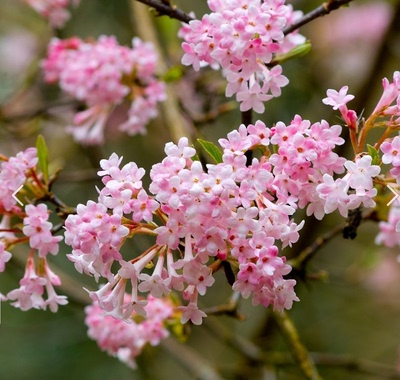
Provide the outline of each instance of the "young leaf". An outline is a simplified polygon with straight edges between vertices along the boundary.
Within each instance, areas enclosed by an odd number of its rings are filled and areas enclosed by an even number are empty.
[[[222,163],[222,154],[218,147],[211,142],[205,140],[199,139],[197,139],[197,140],[205,151],[210,155],[215,162],[216,163]]]
[[[36,142],[36,148],[37,150],[39,167],[43,175],[43,179],[45,184],[48,185],[49,178],[48,161],[48,150],[43,136],[39,135]]]
[[[312,47],[310,41],[307,41],[301,45],[299,45],[294,48],[286,53],[276,55],[271,62],[273,64],[280,64],[291,59],[294,59],[302,57],[309,53]]]
[[[166,82],[174,82],[179,80],[183,76],[183,72],[182,68],[178,67],[179,66],[175,66],[171,68],[163,75],[161,79]]]
[[[370,157],[371,155],[372,160],[372,164],[375,165],[380,165],[380,158],[379,154],[376,149],[372,146],[368,144],[367,145],[368,150]]]

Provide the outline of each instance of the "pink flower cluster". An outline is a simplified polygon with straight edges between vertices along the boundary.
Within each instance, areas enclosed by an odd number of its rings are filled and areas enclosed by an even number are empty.
[[[166,338],[170,334],[165,327],[166,320],[171,319],[174,309],[172,305],[168,300],[158,299],[148,295],[147,303],[145,310],[147,314],[147,319],[140,318],[135,320],[137,316],[134,312],[128,321],[119,320],[104,314],[103,310],[100,308],[96,302],[85,308],[86,317],[85,322],[88,327],[88,334],[91,339],[95,340],[101,349],[105,351],[110,355],[116,357],[127,365],[132,368],[136,367],[135,359],[142,351],[146,344],[154,346],[158,345],[162,339]]]
[[[0,213],[11,212],[17,203],[16,199],[13,196],[14,192],[18,190],[25,182],[27,179],[28,171],[36,166],[38,161],[36,148],[29,148],[24,151],[18,153],[15,157],[11,157],[0,164]]]
[[[52,27],[57,28],[62,28],[65,24],[70,18],[70,13],[67,9],[70,5],[77,6],[80,0],[25,0],[25,2],[31,6],[37,12],[43,17],[48,19]]]
[[[181,292],[186,305],[179,307],[182,313],[181,322],[191,321],[199,325],[206,314],[197,307],[198,296],[202,296],[215,281],[213,274],[220,269],[225,261],[237,268],[233,288],[246,298],[251,296],[254,304],[270,305],[277,310],[289,309],[298,299],[293,288],[296,281],[284,278],[292,269],[280,254],[276,243],[284,248],[296,242],[304,221],[298,224],[291,218],[298,208],[306,208],[309,215],[314,214],[318,219],[337,208],[343,215],[362,204],[371,208],[374,204],[373,178],[379,173],[379,167],[372,165],[370,156],[364,156],[352,162],[338,156],[332,149],[344,142],[340,136],[341,126],[331,126],[325,121],[313,124],[297,115],[288,126],[281,122],[269,129],[260,121],[248,126],[242,125],[219,142],[223,149],[222,163],[208,164],[206,169],[195,158],[196,152],[183,137],[177,145],[168,142],[165,148],[166,158],[160,163],[154,165],[151,171],[150,195],[143,187],[142,180],[145,171],[132,162],[121,167],[121,159],[115,153],[100,163],[104,186],[99,192],[98,201],[77,206],[77,215],[70,215],[66,221],[65,242],[74,248],[69,257],[79,272],[108,279],[106,285],[89,296],[108,314],[125,320],[134,311],[145,316],[145,302],[140,298],[139,293],[149,293],[158,299],[173,290]],[[126,240],[138,234],[147,234],[155,237],[156,243],[137,257],[129,258],[120,252]],[[260,148],[265,154],[259,159],[255,157],[249,165],[244,152]],[[348,171],[342,179],[333,180],[333,174],[342,173]],[[128,301],[125,294],[128,283],[131,290]]]
[[[372,156],[366,155],[361,158],[356,158],[356,162],[350,161],[346,161],[344,165],[347,170],[346,175],[342,178],[335,179],[329,174],[324,174],[322,179],[323,181],[316,189],[324,209],[324,213],[328,214],[338,209],[342,216],[347,217],[349,210],[357,209],[362,205],[367,208],[373,208],[376,204],[373,199],[377,194],[377,189],[374,187],[373,180],[380,172],[380,167],[377,165],[372,165]]]
[[[46,258],[39,258],[39,265],[36,267],[32,251],[27,260],[24,276],[20,281],[20,288],[9,291],[5,300],[15,301],[10,304],[24,311],[28,310],[32,308],[45,310],[48,306],[52,312],[58,312],[58,305],[64,305],[68,303],[66,296],[57,294],[53,286],[61,286],[61,280],[49,267]],[[46,290],[47,297],[43,298]]]
[[[371,115],[364,123],[365,128],[367,133],[372,127],[378,117],[389,117],[389,121],[385,125],[388,127],[395,127],[400,121],[400,72],[396,71],[393,76],[393,82],[391,82],[386,78],[382,79],[383,93]],[[348,102],[355,98],[353,95],[347,94],[348,86],[343,86],[338,92],[331,89],[327,91],[327,97],[322,100],[324,104],[332,106],[334,110],[339,110],[345,123],[352,129],[358,132],[360,128],[357,113],[353,110],[349,110],[347,106]],[[388,160],[390,156],[387,155],[384,160]]]
[[[130,103],[126,121],[119,125],[120,130],[132,135],[146,132],[145,127],[149,121],[157,116],[157,103],[166,99],[164,83],[158,80],[155,75],[157,56],[151,43],[144,43],[138,38],[133,39],[132,48],[119,45],[114,37],[101,36],[97,41],[86,42],[76,38],[72,38],[65,40],[53,39],[49,45],[47,57],[42,63],[45,79],[49,84],[58,82],[61,89],[76,99],[85,103],[88,108],[76,114],[73,121],[74,125],[67,128],[77,141],[87,144],[101,144],[104,140],[104,129],[108,119],[114,108],[125,100]]]
[[[58,296],[53,287],[60,285],[60,278],[53,273],[49,267],[46,257],[48,253],[55,255],[58,251],[58,243],[62,240],[62,236],[53,236],[53,226],[49,220],[49,212],[45,204],[40,203],[36,206],[32,204],[24,206],[17,205],[16,197],[22,197],[16,191],[24,185],[34,194],[38,189],[36,170],[36,165],[38,161],[36,148],[29,148],[23,152],[18,153],[15,157],[11,157],[1,164],[0,171],[0,214],[2,218],[0,224],[0,273],[5,271],[7,262],[11,261],[12,255],[9,249],[16,244],[29,242],[31,249],[25,268],[25,274],[19,283],[20,288],[9,291],[6,297],[0,293],[0,301],[10,300],[12,305],[23,310],[34,308],[46,309],[48,305],[51,311],[56,312],[59,306],[67,303],[65,296]],[[34,251],[38,252],[37,264],[36,266]],[[44,298],[45,291],[48,296]],[[24,224],[21,229],[21,222]]]
[[[38,250],[39,257],[46,257],[48,253],[55,255],[58,253],[58,242],[62,240],[62,236],[53,236],[51,231],[53,226],[51,222],[48,221],[49,215],[47,207],[45,204],[39,204],[36,206],[32,205],[28,205],[24,208],[27,216],[23,219],[24,226],[22,230],[25,236],[29,237],[29,244],[31,248]]]
[[[400,208],[398,202],[395,201],[389,210],[388,220],[379,222],[379,232],[375,239],[375,243],[379,245],[383,245],[390,248],[393,248],[400,245]]]
[[[283,28],[291,24],[301,16],[301,12],[294,12],[291,5],[285,5],[285,0],[207,0],[212,13],[203,16],[202,20],[194,20],[183,26],[179,33],[180,37],[184,39],[182,46],[184,53],[182,60],[183,65],[191,65],[196,70],[205,65],[209,65],[216,69],[221,67],[228,82],[226,90],[226,96],[236,95],[236,99],[241,103],[240,110],[244,111],[252,109],[258,113],[263,113],[265,108],[263,102],[267,101],[274,97],[280,96],[282,87],[287,85],[289,81],[282,73],[282,66],[267,67],[274,55],[284,53],[305,42],[305,38],[296,32],[284,36]]]
[[[371,115],[367,118],[359,118],[354,110],[348,110],[347,103],[355,97],[347,94],[348,87],[344,86],[338,91],[328,89],[327,96],[322,102],[340,111],[343,119],[350,129],[350,133],[354,136],[352,141],[354,150],[358,154],[355,163],[348,161],[345,165],[349,173],[342,179],[335,179],[324,175],[324,183],[317,187],[323,198],[325,193],[327,201],[325,205],[325,211],[338,208],[342,215],[346,216],[349,204],[353,208],[358,207],[361,200],[366,207],[374,207],[375,203],[373,199],[377,194],[377,189],[373,188],[372,178],[377,176],[380,172],[380,167],[376,165],[371,165],[372,161],[371,157],[362,153],[367,134],[375,127],[385,128],[383,135],[373,148],[376,153],[376,163],[382,163],[390,166],[390,170],[386,175],[382,174],[379,179],[379,184],[391,187],[390,195],[393,199],[388,202],[388,205],[392,204],[388,214],[388,221],[381,221],[379,225],[380,231],[375,240],[377,244],[383,244],[389,247],[393,247],[400,244],[400,232],[398,200],[393,197],[400,184],[400,136],[389,137],[392,132],[398,131],[400,124],[400,71],[395,71],[392,83],[385,77],[382,82],[383,92]],[[384,154],[379,158],[378,148]],[[349,187],[351,188],[351,194],[347,195]]]

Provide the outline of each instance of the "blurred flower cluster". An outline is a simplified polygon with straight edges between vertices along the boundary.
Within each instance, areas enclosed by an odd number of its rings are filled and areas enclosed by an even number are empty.
[[[50,42],[46,59],[42,63],[45,80],[49,83],[58,83],[61,89],[83,104],[88,108],[75,114],[72,126],[68,127],[68,131],[72,133],[76,141],[86,144],[104,144],[104,129],[108,119],[115,107],[125,101],[130,104],[126,121],[119,126],[119,130],[132,135],[146,132],[145,126],[149,121],[157,116],[157,103],[165,100],[165,88],[164,83],[158,80],[155,75],[157,56],[151,43],[146,43],[137,38],[132,39],[132,48],[119,45],[114,37],[100,36],[97,41],[83,41],[78,38],[73,38],[62,40],[55,38]]]

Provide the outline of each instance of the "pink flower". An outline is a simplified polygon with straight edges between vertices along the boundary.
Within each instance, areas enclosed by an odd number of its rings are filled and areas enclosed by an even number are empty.
[[[145,127],[151,119],[157,116],[157,103],[166,100],[165,85],[156,78],[155,73],[157,57],[152,44],[143,42],[137,38],[132,39],[132,48],[120,46],[114,37],[100,36],[96,42],[86,42],[76,38],[65,40],[53,39],[49,45],[47,57],[42,63],[45,80],[51,83],[58,82],[61,89],[76,99],[85,103],[88,108],[76,114],[71,125],[67,129],[80,143],[93,145],[103,143],[105,126],[113,110],[125,100],[130,101],[130,106],[127,116],[127,120],[119,125],[119,129],[131,135],[146,132]]]
[[[316,188],[317,193],[319,194],[320,198],[324,200],[324,210],[326,214],[331,213],[337,209],[339,209],[340,214],[344,217],[347,217],[348,211],[347,205],[348,205],[350,199],[348,193],[349,186],[347,181],[340,179],[334,180],[333,177],[328,174],[323,174],[323,183],[319,184]]]
[[[30,205],[26,205],[25,210],[27,215],[24,219],[23,233],[29,237],[29,243],[32,248],[38,249],[40,257],[45,257],[48,253],[57,254],[59,249],[58,242],[63,238],[60,236],[53,236],[51,231],[52,227],[52,223],[48,222],[49,215],[45,204],[39,204],[38,206]]]
[[[338,92],[332,89],[327,90],[327,97],[322,100],[324,104],[333,106],[334,111],[335,110],[340,109],[340,108],[345,106],[348,102],[354,99],[354,95],[347,95],[348,87],[349,86],[343,86]]]
[[[100,348],[109,354],[116,357],[128,366],[132,368],[136,367],[135,359],[147,344],[158,345],[162,339],[166,338],[170,334],[165,327],[167,322],[172,316],[173,308],[169,301],[154,298],[150,296],[146,299],[147,305],[145,307],[148,318],[141,322],[135,321],[136,313],[132,312],[129,318],[129,322],[113,318],[112,316],[106,315],[96,302],[85,308],[86,317],[85,322],[88,328],[88,336],[92,339],[96,341]],[[124,295],[127,300],[129,295]]]
[[[3,272],[5,269],[5,264],[10,260],[12,256],[11,253],[5,250],[5,245],[1,240],[0,243],[0,272]]]
[[[380,147],[381,151],[384,153],[382,157],[382,162],[385,164],[391,164],[396,167],[400,166],[400,137],[396,136],[391,142],[387,141],[383,142],[381,146]]]
[[[284,27],[291,24],[295,19],[293,10],[282,1],[274,0],[267,3],[256,0],[239,2],[235,1],[221,0],[217,1],[209,1],[208,4],[212,12],[203,16],[202,20],[194,20],[180,29],[179,36],[183,38],[182,48],[184,52],[181,63],[193,67],[197,72],[202,66],[209,65],[215,69],[222,68],[223,75],[227,78],[226,96],[236,95],[236,99],[241,103],[240,110],[245,111],[252,109],[256,112],[260,113],[264,112],[264,102],[281,95],[281,88],[288,83],[288,79],[282,75],[282,69],[279,65],[269,70],[266,65],[270,63],[274,54],[287,52],[296,46],[305,42],[305,38],[296,31],[285,37],[283,31]]]
[[[198,308],[197,304],[191,302],[186,306],[181,306],[177,309],[182,311],[181,323],[183,324],[189,321],[190,320],[193,324],[197,325],[201,325],[202,323],[202,319],[208,315]]]
[[[377,165],[372,165],[372,156],[366,155],[361,158],[357,158],[355,162],[348,161],[343,165],[349,170],[345,177],[348,181],[349,186],[356,190],[358,189],[371,190],[373,186],[372,178],[377,176],[380,172],[380,167]]]
[[[251,109],[258,113],[263,113],[265,110],[264,102],[269,100],[274,96],[265,94],[258,83],[254,83],[248,90],[238,92],[236,97],[239,102],[241,102],[240,109],[242,112],[247,111]]]
[[[206,266],[199,263],[193,260],[184,265],[183,270],[183,276],[186,283],[190,285],[194,285],[197,291],[200,295],[204,295],[206,292],[206,288],[212,286],[216,280],[212,277],[210,269]]]
[[[80,0],[25,0],[26,4],[27,3],[41,15],[49,20],[51,26],[55,28],[62,28],[69,19],[70,17],[70,13],[67,9],[71,2],[72,6],[77,6]]]
[[[400,72],[396,71],[394,74],[392,83],[391,84],[387,78],[382,79],[382,84],[384,91],[373,112],[373,114],[384,111],[388,107],[399,97],[400,93]]]

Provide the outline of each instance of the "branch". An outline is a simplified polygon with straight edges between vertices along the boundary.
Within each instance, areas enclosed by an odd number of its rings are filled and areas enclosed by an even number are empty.
[[[43,116],[54,116],[51,114],[51,110],[61,107],[77,107],[80,103],[74,100],[68,99],[70,100],[63,100],[49,104],[41,106],[35,110],[30,110],[23,113],[7,115],[7,113],[4,108],[0,108],[0,122],[9,123],[14,123],[32,119],[36,117]]]
[[[284,367],[294,365],[293,357],[283,352],[265,351],[244,336],[236,333],[225,324],[215,318],[213,319],[206,319],[204,326],[210,330],[211,334],[219,339],[242,355],[250,361],[252,368],[257,364],[272,365],[276,367]],[[311,357],[318,366],[338,368],[342,368],[351,372],[362,373],[370,375],[376,375],[381,378],[395,380],[400,380],[400,372],[393,366],[354,357],[351,355],[314,352],[310,352]],[[243,366],[244,362],[239,365]]]
[[[351,2],[353,0],[329,0],[312,11],[306,14],[300,19],[293,24],[283,29],[283,33],[286,35],[294,31],[315,19],[323,16],[328,14],[332,11],[337,9]]]
[[[184,346],[172,339],[173,338],[168,338],[161,342],[161,346],[170,354],[176,358],[181,364],[184,367],[193,374],[195,379],[200,380],[224,380],[220,374],[216,370],[209,362],[209,361],[202,357],[197,352],[187,345]]]
[[[246,318],[238,312],[238,304],[241,296],[239,292],[234,292],[227,302],[223,304],[205,309],[203,310],[208,316],[213,315],[227,315],[243,321]]]
[[[313,360],[305,347],[300,340],[298,332],[294,324],[285,311],[281,312],[275,311],[273,314],[274,318],[292,353],[294,360],[298,364],[304,375],[308,380],[322,380],[318,372]]]
[[[138,1],[145,4],[156,3],[163,7],[168,7],[164,4],[160,4],[152,0],[148,0],[144,1],[140,0],[133,0],[130,2],[131,6],[132,19],[138,31],[140,37],[148,41],[152,42],[159,56],[158,65],[158,70],[165,73],[169,70],[165,62],[169,61],[164,57],[162,46],[160,44],[156,30],[149,13],[147,12],[145,8],[137,4]],[[176,95],[176,90],[173,86],[173,83],[168,83],[166,88],[167,94],[166,100],[160,104],[162,111],[163,118],[173,141],[177,142],[181,137],[186,136],[190,139],[191,132],[190,129],[190,124],[183,118]],[[169,8],[172,9],[171,5]]]
[[[135,0],[151,7],[157,11],[159,16],[168,16],[171,18],[176,19],[183,22],[188,23],[195,19],[193,18],[178,8],[174,5],[169,4],[169,2],[164,1],[161,3],[156,0]]]
[[[345,223],[341,223],[321,236],[317,237],[312,244],[301,251],[298,256],[288,261],[289,264],[295,269],[301,272],[304,271],[306,265],[311,258],[328,242],[341,232],[343,233],[343,238],[349,238],[353,239],[356,235],[356,230],[359,226],[362,223],[369,220],[378,221],[375,210],[369,211],[362,215],[358,209],[354,217],[353,217],[351,212]]]
[[[341,223],[334,228],[329,231],[321,236],[317,237],[315,241],[309,246],[302,250],[298,256],[288,262],[293,268],[299,270],[303,270],[308,261],[328,242],[337,235],[340,234],[345,226],[345,224]]]
[[[312,353],[311,355],[316,363],[319,365],[329,367],[342,367],[350,371],[368,374],[369,375],[374,375],[382,378],[396,380],[400,379],[400,374],[398,370],[392,366],[367,360],[355,358],[349,355],[340,355],[321,353]]]

